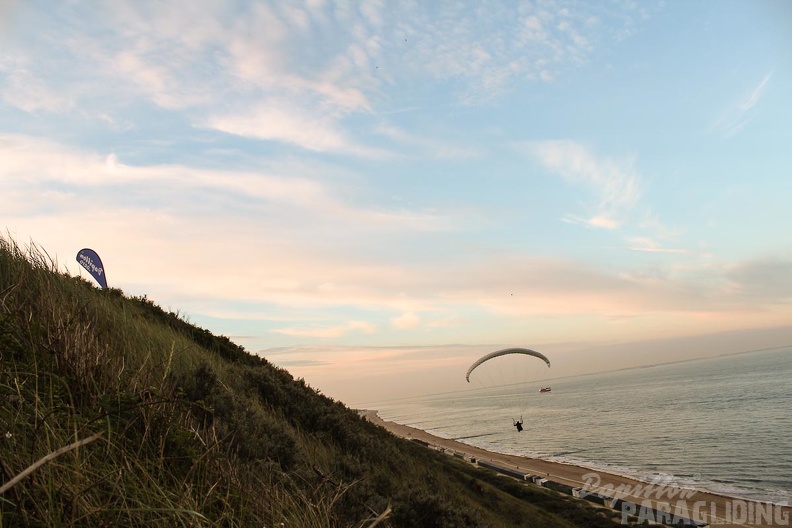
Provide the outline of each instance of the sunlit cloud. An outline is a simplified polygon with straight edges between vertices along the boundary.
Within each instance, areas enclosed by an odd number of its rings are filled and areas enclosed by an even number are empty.
[[[582,218],[577,215],[567,215],[567,221],[586,224],[592,227],[615,229],[623,224],[626,215],[638,202],[641,196],[641,177],[634,167],[635,161],[631,159],[618,160],[613,158],[596,156],[584,145],[571,141],[537,141],[516,146],[531,155],[549,170],[561,176],[567,182],[587,188],[598,198],[596,213],[587,218]]]
[[[680,254],[689,253],[683,249],[665,248],[658,241],[645,237],[632,237],[628,239],[629,249],[635,251],[653,253],[673,253]]]
[[[440,319],[432,320],[427,323],[427,326],[431,328],[452,328],[457,327],[464,324],[464,319],[460,317],[456,316],[448,316]]]
[[[318,327],[295,327],[279,328],[271,331],[295,337],[307,337],[325,339],[336,338],[340,338],[352,333],[362,333],[371,334],[376,331],[376,325],[362,321],[352,321],[341,325]]]
[[[596,216],[588,218],[584,218],[573,214],[568,214],[562,218],[562,221],[569,224],[581,225],[593,228],[597,228],[609,230],[617,230],[621,225],[621,223],[615,219],[604,216]]]
[[[599,25],[590,23],[593,15],[573,8],[567,0],[559,0],[534,8],[501,2],[472,10],[446,2],[430,9],[422,4],[367,4],[344,6],[333,3],[285,4],[230,4],[208,0],[185,7],[175,3],[121,1],[75,14],[65,9],[51,13],[63,23],[59,63],[44,63],[36,54],[49,43],[36,33],[26,38],[24,65],[10,70],[2,100],[25,111],[73,112],[126,129],[134,119],[124,116],[123,108],[143,99],[166,111],[176,112],[193,125],[267,142],[280,142],[313,151],[383,159],[395,155],[384,148],[366,145],[366,129],[353,131],[348,125],[351,117],[368,120],[376,114],[385,89],[413,79],[417,72],[422,83],[443,79],[460,79],[458,99],[468,104],[493,99],[524,82],[552,82],[562,72],[585,61],[606,38]],[[478,150],[439,139],[420,138],[402,134],[402,144],[443,159],[475,156]],[[635,14],[598,8],[595,18],[612,19],[622,24],[634,24]],[[397,129],[372,118],[366,126],[392,132]],[[125,102],[112,108],[106,102],[112,100]],[[317,34],[326,36],[318,42],[312,41]]]
[[[276,347],[260,350],[259,353],[279,364],[299,364],[311,366],[320,364],[335,369],[347,369],[351,378],[359,377],[361,372],[366,372],[370,375],[378,375],[385,372],[396,374],[413,370],[417,364],[453,364],[466,365],[494,345],[394,346],[370,346],[302,345],[300,346]]]
[[[420,317],[416,314],[412,312],[407,312],[391,319],[391,323],[394,328],[401,329],[408,329],[415,328],[421,325],[422,322]]]
[[[297,145],[307,149],[323,152],[330,151],[346,151],[353,150],[343,132],[337,129],[329,119],[317,118],[311,118],[294,109],[283,109],[273,104],[244,114],[233,116],[223,116],[213,117],[206,121],[206,126],[232,134],[253,138],[280,141]]]
[[[254,138],[290,142],[312,150],[324,151],[338,147],[347,153],[355,151],[337,125],[346,112],[369,112],[370,105],[362,89],[371,84],[370,77],[344,67],[345,48],[325,57],[325,63],[315,68],[295,68],[295,51],[306,38],[302,28],[282,24],[286,17],[292,22],[300,18],[293,13],[287,16],[268,6],[231,6],[218,2],[196,3],[185,9],[175,3],[119,2],[110,9],[98,9],[95,14],[72,22],[63,35],[62,62],[56,65],[39,63],[34,57],[35,45],[26,51],[25,68],[13,69],[3,96],[8,103],[30,111],[70,109],[87,94],[80,91],[93,88],[92,100],[110,97],[132,100],[143,97],[163,109],[184,112],[199,124],[217,124],[221,130]],[[79,84],[73,83],[70,65],[87,75]],[[216,107],[228,108],[224,115],[208,109]],[[286,110],[281,103],[291,100]],[[250,107],[259,109],[250,116]],[[32,87],[26,93],[21,86]],[[56,85],[60,96],[54,97]]]
[[[729,268],[726,273],[726,277],[732,282],[734,287],[733,292],[735,296],[742,298],[761,298],[771,303],[780,302],[788,302],[792,297],[792,261],[775,258],[765,258],[739,263]]]
[[[115,155],[75,151],[47,141],[21,136],[0,137],[0,204],[10,231],[24,224],[26,234],[68,263],[78,248],[93,244],[104,254],[110,282],[121,281],[132,291],[202,306],[213,300],[207,313],[219,318],[280,321],[276,334],[319,339],[368,334],[388,326],[399,331],[422,328],[440,335],[471,327],[476,317],[504,316],[507,320],[568,316],[583,317],[653,313],[682,318],[694,313],[714,312],[727,305],[731,311],[756,310],[763,290],[758,277],[768,277],[766,290],[773,292],[767,311],[791,302],[786,288],[769,286],[785,278],[789,262],[782,259],[720,267],[627,269],[612,271],[569,259],[536,258],[519,252],[484,253],[455,263],[452,268],[411,247],[427,234],[426,224],[443,220],[411,211],[392,211],[353,207],[334,188],[308,177],[210,170],[174,165],[132,166]],[[379,311],[380,321],[328,323],[319,310],[327,308]],[[629,237],[626,247],[637,252],[676,254],[683,252],[650,237]],[[377,259],[368,250],[384,243],[403,255],[401,259]],[[302,325],[288,310],[315,307],[315,315],[303,314]],[[355,244],[322,244],[322,237],[338,236]],[[215,216],[218,206],[242,209]],[[44,201],[32,202],[23,198],[35,194]],[[247,310],[239,310],[238,302],[251,303]],[[256,211],[253,217],[241,214],[245,210]],[[394,242],[382,240],[393,232]]]
[[[252,138],[285,142],[310,150],[321,152],[336,152],[352,154],[368,157],[385,157],[389,155],[385,150],[364,147],[351,141],[338,125],[335,119],[329,116],[309,116],[299,109],[289,107],[288,103],[271,102],[252,111],[248,109],[245,113],[237,115],[224,115],[211,117],[205,122],[205,126],[236,135]]]
[[[47,86],[44,82],[25,69],[15,69],[6,73],[7,83],[1,94],[4,103],[27,112],[48,112],[61,113],[72,109],[75,105],[73,100],[58,94]]]
[[[316,180],[301,176],[282,176],[263,172],[211,170],[186,166],[170,165],[135,166],[123,163],[115,153],[103,154],[71,150],[53,142],[26,136],[6,135],[0,137],[0,152],[3,156],[0,168],[6,176],[17,178],[17,182],[6,181],[6,185],[33,188],[55,183],[72,185],[73,189],[61,188],[75,192],[84,187],[116,189],[118,185],[173,187],[177,185],[192,193],[201,193],[209,190],[227,192],[246,202],[253,198],[291,208],[297,206],[305,210],[295,216],[305,215],[314,216],[330,215],[341,222],[360,223],[360,229],[416,229],[421,231],[446,229],[446,222],[439,216],[418,211],[377,209],[368,207],[358,208],[346,203],[339,194]],[[139,196],[149,202],[138,204],[143,209],[149,209],[156,197],[142,191]],[[124,200],[137,193],[130,193]]]
[[[391,233],[401,236],[444,230],[451,222],[436,213],[431,215],[406,209],[393,210],[351,205],[337,190],[308,177],[248,172],[218,171],[175,165],[130,166],[116,156],[74,151],[48,141],[22,136],[1,136],[0,141],[0,203],[9,229],[23,224],[37,242],[55,247],[84,244],[89,238],[117,257],[116,276],[132,283],[144,280],[149,270],[159,266],[164,272],[149,278],[168,283],[171,271],[179,270],[181,289],[195,296],[248,299],[266,298],[290,305],[335,305],[356,302],[358,283],[371,280],[373,292],[378,281],[391,282],[401,274],[397,266],[378,263],[349,264],[350,253],[342,245],[337,249],[315,241],[322,230],[329,239],[343,233],[343,239],[355,240],[356,252],[362,257],[367,241],[381,239]],[[241,269],[246,279],[240,281],[238,272],[228,274],[228,254],[243,262],[264,264]],[[156,266],[150,258],[141,262],[142,255],[156,255]],[[232,206],[219,218],[214,211]],[[31,202],[23,196],[37,195],[41,200]],[[376,295],[386,299],[392,295],[382,292]],[[294,169],[302,173],[303,165]]]
[[[357,365],[369,368],[371,391],[391,372],[412,374],[423,368],[444,375],[473,349],[429,347],[446,343],[555,343],[568,338],[600,342],[733,328],[763,327],[788,320],[792,302],[788,251],[783,245],[786,152],[773,151],[786,123],[784,109],[767,114],[767,141],[735,135],[769,102],[774,83],[787,83],[782,71],[755,77],[730,95],[714,90],[705,96],[730,102],[710,132],[735,137],[727,150],[719,142],[699,148],[700,133],[681,117],[702,108],[699,96],[674,97],[680,62],[640,57],[657,68],[637,69],[634,50],[646,44],[640,30],[655,9],[669,10],[668,20],[701,22],[680,4],[633,2],[579,3],[571,0],[467,2],[262,2],[119,0],[110,4],[4,2],[0,8],[0,203],[5,229],[22,242],[33,241],[57,256],[61,269],[83,274],[73,257],[80,247],[94,247],[103,257],[111,286],[178,308],[257,349],[296,343],[323,345],[313,350],[281,351],[279,357],[313,375],[325,368],[346,379],[360,378]],[[742,36],[723,41],[722,57],[707,70],[696,70],[701,32],[684,31],[691,87],[730,86],[723,72]],[[652,104],[681,112],[655,121]],[[628,79],[655,91],[638,90],[618,79]],[[416,346],[375,347],[395,342]]]

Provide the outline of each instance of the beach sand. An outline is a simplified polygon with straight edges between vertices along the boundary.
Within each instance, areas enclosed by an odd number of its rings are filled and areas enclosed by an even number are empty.
[[[755,526],[790,526],[790,506],[781,506],[724,496],[706,492],[667,486],[660,483],[650,484],[619,475],[568,464],[492,452],[453,440],[440,438],[419,429],[396,423],[382,420],[374,410],[364,410],[361,415],[399,437],[422,442],[480,460],[487,461],[528,474],[537,475],[552,481],[581,488],[585,491],[623,499],[639,506],[645,505],[687,518],[708,523],[712,526],[734,527]],[[622,515],[620,508],[614,516]]]

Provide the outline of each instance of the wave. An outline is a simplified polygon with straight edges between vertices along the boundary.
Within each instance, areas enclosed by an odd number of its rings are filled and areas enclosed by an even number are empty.
[[[651,472],[633,467],[620,466],[565,456],[533,456],[537,458],[553,462],[576,466],[633,479],[649,484],[663,484],[673,486],[681,489],[707,492],[731,498],[752,500],[784,505],[788,505],[789,490],[742,486],[735,482],[719,479],[707,479],[686,475],[678,475],[659,472]],[[760,484],[765,481],[759,479],[751,479],[752,483]]]

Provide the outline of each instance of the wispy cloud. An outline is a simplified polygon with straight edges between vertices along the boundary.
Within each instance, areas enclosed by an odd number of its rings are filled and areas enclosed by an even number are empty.
[[[734,295],[743,298],[759,298],[775,302],[788,302],[792,297],[792,261],[775,258],[763,258],[740,263],[730,267],[726,273],[727,278],[731,281]]]
[[[634,167],[635,161],[631,158],[621,160],[608,157],[596,156],[587,146],[571,141],[540,141],[518,144],[517,147],[531,155],[549,170],[561,176],[567,182],[585,187],[597,197],[598,203],[593,214],[587,217],[571,214],[567,215],[565,220],[574,223],[583,223],[591,227],[609,229],[616,229],[624,223],[626,213],[637,204],[641,196],[641,177]]]
[[[144,293],[193,306],[213,305],[205,312],[222,318],[245,318],[247,311],[274,325],[271,331],[287,336],[323,339],[380,332],[418,329],[451,339],[473,331],[481,324],[515,319],[537,321],[558,317],[645,313],[664,314],[716,311],[722,306],[756,306],[757,296],[745,294],[762,290],[757,278],[765,275],[781,281],[789,264],[780,263],[700,270],[629,270],[616,273],[565,259],[544,259],[513,252],[472,251],[479,257],[455,261],[452,266],[419,249],[427,245],[426,233],[442,228],[446,218],[414,211],[394,211],[352,206],[339,191],[295,168],[303,176],[257,172],[208,170],[176,165],[133,166],[115,156],[75,151],[54,143],[22,136],[1,136],[0,141],[0,207],[10,230],[23,223],[27,237],[66,257],[90,241],[108,256],[107,268],[134,293]],[[583,148],[555,145],[541,149],[549,166],[570,172],[570,180],[604,193],[620,209],[636,202],[635,184],[602,183],[610,173],[619,182],[629,178]],[[651,237],[632,237],[627,246],[635,251],[672,253],[683,251]],[[359,317],[340,315],[346,309],[379,313],[363,324]],[[320,310],[336,306],[341,322],[329,322]],[[317,312],[296,317],[292,309],[315,307]],[[773,302],[788,302],[783,294]],[[302,318],[304,324],[285,323]],[[386,248],[389,258],[378,257]],[[236,303],[249,303],[245,311]]]
[[[409,148],[413,152],[417,151],[419,156],[440,159],[469,159],[483,156],[483,150],[477,146],[471,145],[459,146],[446,139],[442,139],[423,134],[412,133],[395,126],[382,123],[374,129],[378,134]]]
[[[653,253],[666,253],[685,254],[689,252],[683,249],[665,248],[659,241],[645,237],[632,237],[628,239],[629,249],[633,251]]]
[[[383,89],[405,83],[452,82],[459,100],[470,104],[492,99],[524,82],[551,82],[567,69],[584,62],[608,36],[599,22],[606,19],[624,27],[635,23],[636,13],[618,8],[572,9],[572,1],[556,0],[535,6],[498,2],[473,8],[446,1],[437,4],[377,3],[354,4],[316,2],[303,5],[204,1],[189,4],[121,0],[110,6],[51,9],[46,19],[59,26],[59,62],[47,61],[42,57],[53,49],[46,31],[28,32],[13,56],[24,59],[24,67],[7,70],[10,80],[1,94],[6,102],[28,111],[76,111],[114,121],[124,122],[124,107],[143,99],[167,111],[179,113],[192,123],[260,140],[285,142],[315,151],[368,156],[385,154],[367,145],[367,134],[354,134],[346,126],[349,117],[368,118],[387,100]],[[460,149],[452,147],[440,150],[454,156]],[[34,5],[18,8],[36,11]],[[380,119],[368,122],[375,128]]]
[[[420,326],[422,322],[420,317],[413,312],[407,312],[391,319],[391,324],[396,328],[400,329],[415,328]]]
[[[216,199],[224,194],[241,202],[257,201],[270,207],[283,207],[280,214],[290,210],[300,212],[284,214],[283,218],[328,216],[343,223],[356,224],[362,229],[415,229],[421,231],[446,229],[451,223],[434,214],[403,209],[390,209],[352,206],[337,192],[321,182],[319,177],[313,179],[302,175],[279,175],[265,169],[257,172],[241,170],[217,170],[175,165],[153,165],[137,166],[123,163],[113,152],[105,155],[77,150],[72,150],[57,143],[27,136],[0,135],[0,153],[3,157],[0,170],[17,183],[8,180],[7,185],[25,186],[30,190],[41,190],[54,184],[60,185],[61,190],[78,193],[92,187],[94,196],[103,190],[114,191],[121,186],[172,189],[177,186],[187,193],[212,192]],[[157,202],[156,195],[132,191],[125,195],[108,195],[108,199],[126,201],[139,197],[142,201],[134,204],[146,209]],[[186,194],[176,205],[189,203],[190,194]],[[292,170],[298,174],[306,169],[302,166],[297,166]]]
[[[346,38],[348,45],[319,57],[303,57],[303,51],[314,47],[300,20],[312,17],[306,9],[302,16],[286,6],[230,5],[219,2],[196,2],[187,7],[175,3],[119,1],[111,8],[80,13],[64,8],[52,10],[51,18],[62,22],[58,64],[44,59],[52,43],[37,33],[28,35],[25,44],[0,66],[9,76],[1,95],[6,102],[27,111],[85,110],[79,106],[111,99],[128,103],[142,98],[167,111],[178,112],[194,122],[251,138],[289,142],[311,150],[329,151],[337,148],[348,154],[370,155],[374,150],[352,145],[353,140],[338,127],[348,112],[370,112],[370,105],[362,88],[372,88],[371,74],[361,71],[363,65],[347,62],[349,48],[364,46],[358,40]],[[119,104],[103,113],[112,119],[125,105]],[[77,83],[74,78],[75,70],[83,74]]]
[[[472,103],[494,98],[513,89],[516,83],[529,82],[552,82],[567,70],[585,63],[599,46],[608,46],[611,35],[603,31],[602,24],[605,20],[626,28],[637,23],[638,14],[626,9],[612,9],[601,4],[595,7],[583,10],[564,0],[555,0],[538,4],[490,3],[485,6],[479,4],[472,9],[468,5],[446,2],[437,3],[431,18],[423,10],[396,17],[413,22],[403,24],[403,35],[416,43],[407,46],[407,60],[415,59],[414,66],[434,77],[465,80],[465,84],[460,89],[460,96],[464,101]]]
[[[2,99],[4,103],[30,113],[43,112],[61,113],[72,109],[75,105],[74,101],[67,97],[60,95],[50,88],[39,78],[23,67],[6,69],[6,85],[2,93]],[[0,64],[0,73],[4,68]]]
[[[731,137],[737,134],[750,122],[754,115],[754,109],[760,101],[772,77],[772,72],[765,75],[759,83],[755,86],[745,95],[724,111],[720,118],[717,119],[711,128],[720,132],[726,138]]]
[[[387,151],[364,147],[352,142],[338,126],[336,120],[330,116],[310,116],[288,104],[280,104],[272,102],[268,104],[262,104],[256,109],[237,115],[224,115],[214,116],[205,121],[204,126],[239,136],[284,142],[315,151],[356,154],[368,157],[388,157]]]
[[[341,338],[351,333],[363,333],[370,334],[376,332],[376,325],[362,321],[351,321],[344,324],[332,326],[296,327],[290,327],[274,329],[271,331],[295,337],[305,337],[325,339],[336,338]]]
[[[480,343],[488,340],[547,342],[573,334],[587,340],[644,337],[671,331],[688,332],[789,321],[789,255],[778,243],[783,237],[785,151],[776,142],[738,136],[728,149],[697,149],[695,133],[685,122],[658,114],[666,107],[695,117],[701,103],[695,96],[664,99],[679,84],[673,76],[702,58],[694,53],[679,62],[652,55],[640,66],[625,39],[636,33],[657,7],[694,28],[704,11],[659,2],[550,0],[515,2],[509,0],[408,2],[309,0],[304,2],[197,0],[117,0],[113,2],[0,2],[0,212],[11,236],[42,245],[73,273],[83,273],[73,258],[79,247],[93,247],[103,255],[111,284],[180,309],[257,348],[289,344]],[[295,354],[287,359],[308,369],[320,365],[359,383],[358,365],[406,374],[415,373],[417,356],[434,377],[460,360],[430,348],[340,350],[332,347],[323,352]],[[784,72],[762,72],[728,95],[715,134],[746,134],[746,123],[764,109]],[[713,29],[704,39],[722,38],[709,70],[687,80],[693,88],[708,79],[728,90],[728,62],[744,41]],[[639,80],[657,93],[613,85],[647,65]],[[684,30],[684,49],[703,50],[700,32]],[[614,126],[603,136],[596,120],[607,112]],[[786,123],[780,110],[768,119],[772,131]],[[748,52],[768,52],[769,40],[757,39]],[[594,101],[601,106],[593,113],[575,111]],[[510,146],[503,137],[534,140]],[[756,169],[749,180],[742,170],[746,164]],[[372,392],[382,379],[371,376]]]
[[[407,237],[447,229],[453,222],[437,212],[431,214],[408,209],[384,209],[368,205],[356,206],[348,200],[347,193],[321,182],[321,169],[298,165],[292,169],[297,174],[206,169],[176,165],[133,166],[115,156],[71,150],[61,145],[32,137],[0,135],[0,204],[8,228],[24,224],[38,242],[60,248],[64,243],[80,245],[89,237],[117,255],[117,272],[132,281],[146,273],[147,266],[136,268],[141,252],[156,255],[163,269],[181,269],[182,287],[198,296],[250,299],[266,298],[285,304],[342,304],[359,296],[349,285],[359,280],[390,280],[398,271],[385,265],[381,270],[348,263],[351,256],[361,257],[370,243],[387,240],[389,236]],[[266,267],[245,267],[246,281],[239,282],[235,274],[215,273],[228,266],[228,254],[247,263],[267,262]],[[37,196],[39,200],[26,200],[24,196]],[[207,273],[215,278],[207,282]]]

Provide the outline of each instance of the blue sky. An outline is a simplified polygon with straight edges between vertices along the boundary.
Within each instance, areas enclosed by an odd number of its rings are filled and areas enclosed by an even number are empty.
[[[352,403],[464,388],[464,371],[477,355],[499,346],[528,346],[551,355],[558,376],[791,343],[792,302],[792,4],[783,1],[613,2],[536,1],[532,2],[159,2],[121,0],[114,2],[3,2],[0,6],[0,218],[7,233],[19,242],[41,245],[71,274],[82,273],[74,258],[79,248],[92,247],[103,257],[110,285],[151,299],[281,365],[327,394]]]

